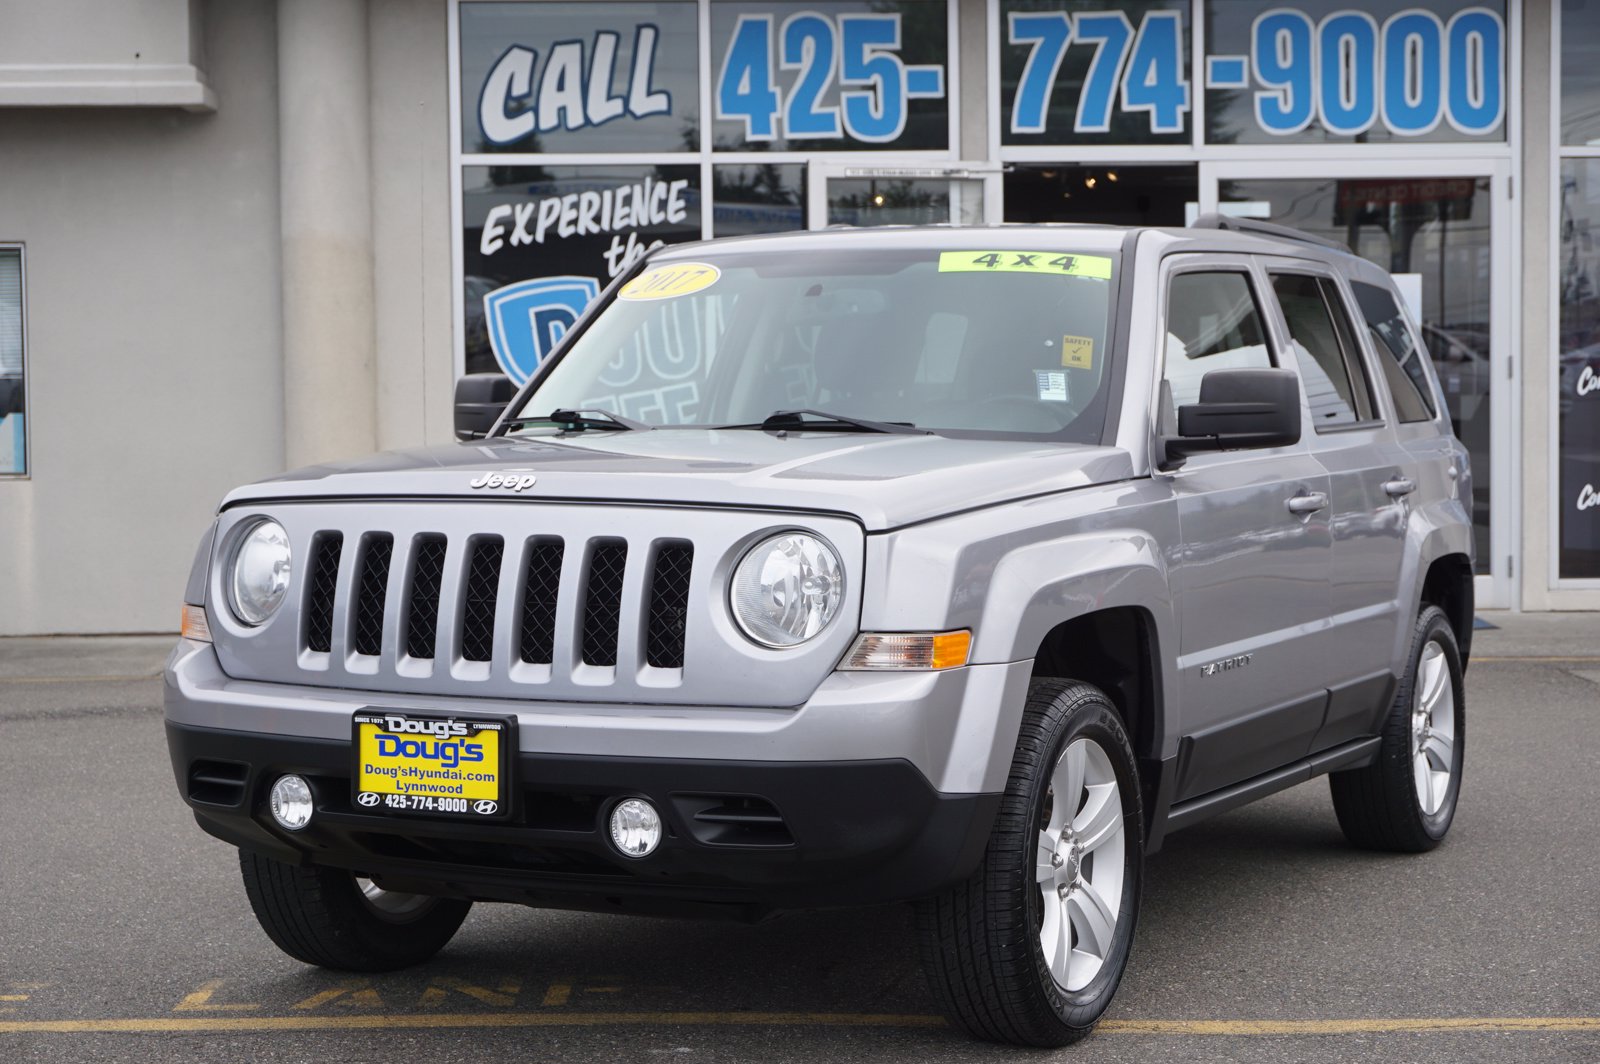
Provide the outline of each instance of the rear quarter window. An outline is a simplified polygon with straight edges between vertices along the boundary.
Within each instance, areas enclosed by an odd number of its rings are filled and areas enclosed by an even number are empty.
[[[1422,364],[1424,353],[1393,294],[1381,287],[1369,283],[1352,282],[1351,287],[1372,341],[1401,422],[1432,421],[1438,412],[1432,387]]]

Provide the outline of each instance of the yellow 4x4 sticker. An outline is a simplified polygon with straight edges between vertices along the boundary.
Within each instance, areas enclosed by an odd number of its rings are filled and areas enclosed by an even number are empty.
[[[618,298],[633,301],[643,301],[670,298],[691,294],[709,287],[720,278],[720,269],[708,263],[686,262],[667,264],[648,270],[626,283],[618,292]]]
[[[1112,277],[1112,259],[1102,256],[1072,254],[1043,251],[991,250],[941,252],[938,267],[938,272],[1011,272],[1052,274],[1108,280]]]

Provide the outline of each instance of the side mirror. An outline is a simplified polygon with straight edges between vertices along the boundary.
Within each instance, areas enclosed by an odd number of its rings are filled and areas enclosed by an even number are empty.
[[[454,397],[454,415],[455,433],[458,440],[466,440],[484,437],[516,394],[517,388],[508,377],[497,373],[479,373],[464,375],[456,381]]]
[[[1285,369],[1222,369],[1210,371],[1202,378],[1198,403],[1178,408],[1178,435],[1161,438],[1163,469],[1177,468],[1187,456],[1198,453],[1236,449],[1273,447],[1295,443],[1301,438],[1301,411],[1298,378],[1293,371]]]

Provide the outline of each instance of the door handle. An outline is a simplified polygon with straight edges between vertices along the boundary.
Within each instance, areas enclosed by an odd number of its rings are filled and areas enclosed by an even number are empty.
[[[1383,487],[1386,494],[1394,498],[1401,498],[1411,493],[1417,487],[1414,479],[1407,477],[1398,477],[1384,483]]]
[[[1326,493],[1320,492],[1310,492],[1297,495],[1288,500],[1287,506],[1291,513],[1302,516],[1312,514],[1325,508],[1328,504],[1328,497]]]

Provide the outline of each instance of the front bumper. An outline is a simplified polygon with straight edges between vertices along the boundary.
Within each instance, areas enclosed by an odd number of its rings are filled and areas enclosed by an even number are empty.
[[[283,860],[347,868],[392,889],[559,908],[756,919],[774,910],[871,904],[928,895],[967,878],[978,865],[992,827],[1005,775],[993,789],[941,790],[929,777],[983,782],[993,746],[1015,742],[995,736],[1004,721],[976,719],[962,707],[992,702],[989,714],[1020,710],[1022,697],[1007,698],[1013,666],[986,666],[937,675],[849,678],[846,685],[865,694],[922,693],[921,699],[862,698],[851,730],[822,726],[848,709],[837,696],[786,711],[514,704],[485,700],[419,700],[227,680],[205,644],[181,644],[166,675],[167,734],[177,785],[202,828],[227,842]],[[512,818],[492,824],[374,814],[352,804],[350,715],[361,709],[383,708],[516,713],[519,739]],[[610,847],[604,823],[613,802],[629,795],[646,797],[661,811],[669,832],[656,852],[644,859],[625,858]],[[294,834],[277,829],[266,810],[266,788],[285,771],[310,779],[318,808],[311,826]],[[684,756],[693,746],[717,756]]]

